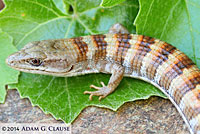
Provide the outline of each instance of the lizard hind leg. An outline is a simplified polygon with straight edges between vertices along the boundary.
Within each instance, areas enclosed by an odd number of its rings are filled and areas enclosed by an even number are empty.
[[[124,33],[129,34],[129,32],[122,24],[118,23],[114,24],[109,30],[109,33],[116,34],[116,33],[120,33],[124,34],[126,34]]]

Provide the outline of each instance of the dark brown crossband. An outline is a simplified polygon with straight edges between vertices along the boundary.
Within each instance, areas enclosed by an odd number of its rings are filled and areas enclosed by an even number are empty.
[[[107,45],[108,45],[106,41],[104,39],[107,37],[104,35],[93,35],[91,36],[93,43],[94,43],[96,48],[95,55],[95,60],[102,59],[100,58],[104,59],[106,57],[107,51],[106,53]]]
[[[188,69],[194,65],[194,63],[187,57],[185,58],[184,58],[177,63],[173,65],[172,69],[167,72],[166,73],[164,78],[163,79],[164,83],[162,83],[160,84],[166,88],[164,89],[168,89],[172,80],[183,73],[183,71],[186,67]]]
[[[87,60],[87,55],[86,55],[88,51],[88,45],[83,41],[81,40],[84,38],[80,37],[77,37],[79,38],[72,38],[72,42],[74,46],[75,45],[79,52],[77,61],[79,62]]]
[[[187,92],[191,91],[196,88],[197,85],[200,84],[200,71],[196,71],[192,73],[191,77],[185,78],[183,77],[185,76],[182,76],[184,81],[183,85],[178,86],[178,89],[175,90],[174,97],[175,97],[178,99],[176,100],[179,105],[181,98],[183,98],[187,93]]]
[[[169,44],[165,43],[161,46],[161,48],[156,51],[152,50],[153,52],[151,53],[155,55],[152,60],[148,67],[147,68],[147,77],[152,80],[153,78],[154,80],[155,74],[156,72],[158,67],[163,64],[167,59],[168,61],[168,57],[170,54],[174,54],[173,53],[176,49],[175,47]]]
[[[116,48],[115,57],[115,61],[119,63],[123,63],[127,52],[128,50],[131,46],[129,42],[132,38],[130,34],[117,34],[115,35],[116,41]]]
[[[151,50],[150,46],[153,45],[150,43],[154,43],[154,39],[150,37],[141,35],[140,36],[139,34],[138,39],[135,45],[137,46],[136,54],[131,62],[133,66],[133,69],[140,74],[140,70],[142,65],[142,62],[147,53],[149,53]]]

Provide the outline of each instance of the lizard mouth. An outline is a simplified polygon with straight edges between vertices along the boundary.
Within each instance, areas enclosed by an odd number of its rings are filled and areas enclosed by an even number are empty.
[[[73,70],[74,66],[72,64],[71,68],[66,72],[71,72]]]
[[[74,69],[74,66],[72,65],[69,70],[68,70],[64,72],[58,72],[52,71],[48,71],[44,69],[43,70],[38,68],[30,68],[30,69],[13,66],[9,66],[12,68],[23,72],[37,74],[52,75],[58,76],[62,76],[70,72]]]

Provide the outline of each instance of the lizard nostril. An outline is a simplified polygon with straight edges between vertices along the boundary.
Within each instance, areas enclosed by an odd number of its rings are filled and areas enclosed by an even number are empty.
[[[7,57],[6,62],[6,64],[11,66],[11,64],[15,61],[16,57],[15,55],[18,53],[15,53]]]

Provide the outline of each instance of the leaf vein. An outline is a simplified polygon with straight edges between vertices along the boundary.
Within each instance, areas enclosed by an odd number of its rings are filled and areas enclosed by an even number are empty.
[[[190,33],[192,40],[193,56],[194,56],[195,63],[197,63],[196,58],[195,46],[194,37],[192,30],[192,26],[191,21],[189,10],[187,4],[187,2],[188,1],[184,0],[186,9],[186,11],[188,18],[189,27]]]
[[[38,24],[40,23],[34,22],[32,20],[21,18],[14,16],[3,16],[5,17],[1,17],[0,20],[7,18],[13,18],[25,21],[33,22],[34,23]]]
[[[71,118],[72,113],[71,108],[71,98],[69,92],[67,80],[69,78],[64,78],[65,84],[65,90],[67,94],[68,98],[67,96],[69,108],[69,117]]]
[[[74,20],[73,18],[69,25],[64,36],[64,38],[67,38],[69,32],[72,25],[74,21]]]
[[[79,15],[81,15],[91,10],[97,10],[101,8],[102,7],[93,7],[95,8],[91,8],[87,10],[80,12]]]
[[[28,3],[32,3],[47,9],[47,10],[52,11],[55,15],[59,17],[60,15],[52,9],[44,5],[34,1],[28,0],[30,1],[24,0],[22,0]]]
[[[182,0],[177,1],[177,2],[171,9],[170,13],[167,18],[164,26],[162,32],[160,36],[160,38],[161,40],[166,30],[166,28],[170,19],[171,18],[174,11],[181,1]]]
[[[149,15],[152,8],[153,4],[155,0],[153,0],[150,5],[149,9],[146,15],[147,17],[145,19],[144,25],[143,26],[142,33],[144,33],[145,28],[147,21]]]
[[[45,92],[50,86],[55,78],[56,77],[52,77],[52,78],[48,84],[43,90],[41,93],[40,91],[40,93],[37,97],[35,101],[36,103],[42,94],[43,95]]]
[[[77,17],[78,22],[91,34],[97,34],[93,32],[92,32],[87,25],[86,25]]]
[[[35,31],[40,27],[44,25],[50,23],[48,22],[52,22],[60,19],[67,18],[66,16],[64,17],[60,17],[49,20],[45,22],[41,23],[37,26],[31,30],[26,34],[25,35],[16,45],[16,47],[20,47],[19,46],[24,39],[29,35]]]

